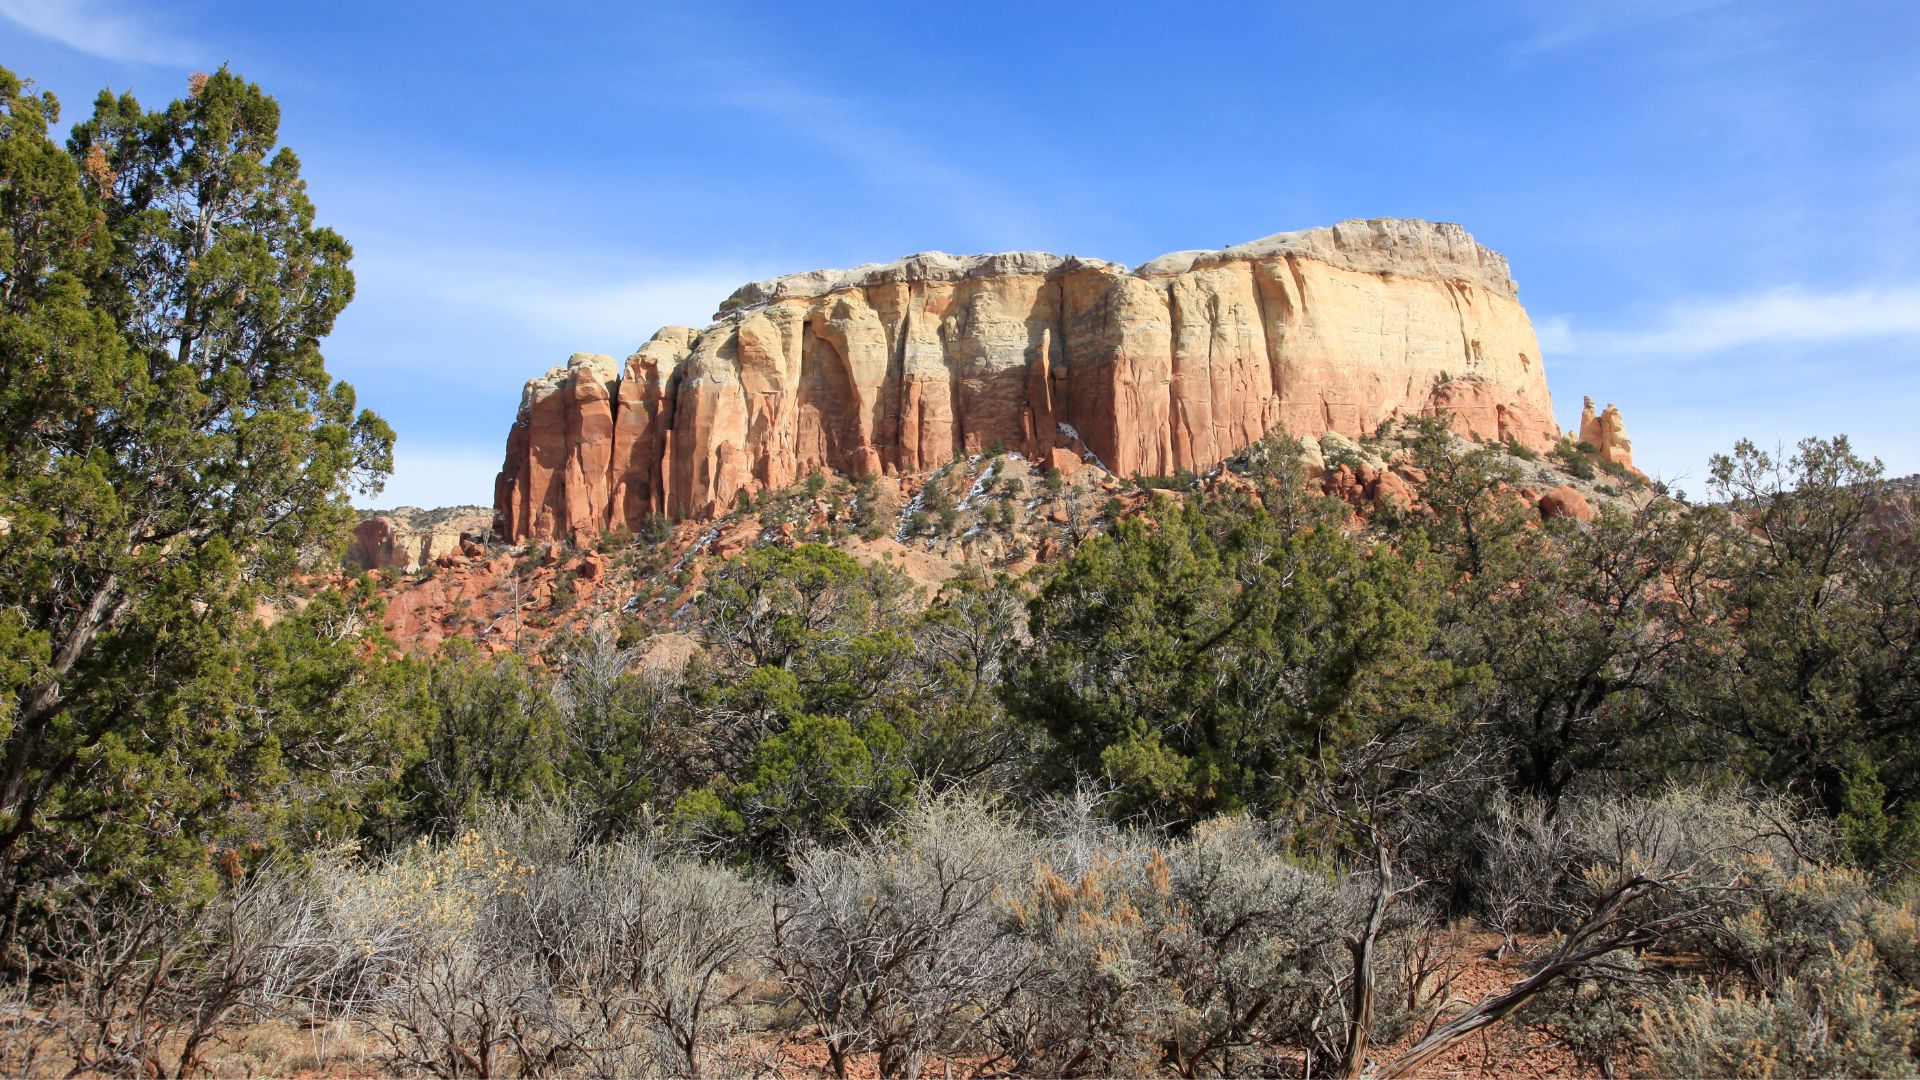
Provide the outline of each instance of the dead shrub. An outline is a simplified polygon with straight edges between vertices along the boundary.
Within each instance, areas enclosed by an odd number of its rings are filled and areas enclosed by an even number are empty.
[[[771,964],[819,1034],[836,1077],[846,1075],[851,1053],[874,1051],[883,1076],[918,1077],[930,1051],[967,1052],[1025,986],[1035,968],[1030,949],[1010,929],[1000,900],[1031,864],[1030,842],[977,798],[953,795],[920,802],[889,835],[865,839],[838,850],[812,849],[796,858],[793,884],[782,893],[773,919]]]

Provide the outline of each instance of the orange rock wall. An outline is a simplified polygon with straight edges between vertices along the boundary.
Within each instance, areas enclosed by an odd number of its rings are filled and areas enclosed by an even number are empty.
[[[638,523],[649,513],[711,518],[754,489],[788,485],[816,468],[858,474],[918,474],[996,444],[1041,460],[1061,446],[1083,451],[1120,476],[1206,469],[1279,425],[1297,434],[1367,434],[1386,418],[1447,408],[1461,432],[1544,448],[1558,437],[1538,344],[1504,261],[1456,226],[1384,219],[1280,235],[1222,251],[1176,253],[1131,270],[1118,264],[1033,253],[957,257],[934,253],[852,271],[818,271],[746,285],[706,331],[667,327],[623,363],[583,353],[527,386],[496,487],[497,532],[508,537],[579,537]]]
[[[1633,465],[1631,442],[1627,435],[1620,412],[1614,404],[1609,403],[1604,411],[1596,415],[1592,398],[1584,398],[1583,411],[1579,433],[1579,440],[1594,447],[1601,460],[1639,471]]]
[[[401,507],[391,511],[370,515],[357,522],[343,560],[348,565],[363,570],[416,569],[447,553],[459,550],[464,538],[486,536],[492,516],[481,507],[455,507],[429,511],[411,507]]]

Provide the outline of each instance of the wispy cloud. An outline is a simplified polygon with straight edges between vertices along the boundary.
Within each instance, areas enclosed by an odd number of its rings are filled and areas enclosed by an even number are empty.
[[[502,429],[500,443],[468,443],[421,441],[402,435],[395,447],[395,471],[379,494],[354,499],[361,508],[389,509],[400,506],[434,507],[467,504],[484,505],[492,501],[494,479],[501,462],[505,433]]]
[[[1054,223],[1032,201],[1033,170],[1060,169],[1064,163],[1032,159],[1038,143],[1023,130],[1023,117],[993,110],[997,154],[968,153],[952,146],[954,134],[970,132],[973,125],[954,116],[987,115],[988,106],[969,95],[964,83],[945,83],[925,93],[902,95],[887,81],[855,77],[836,80],[814,64],[796,61],[790,43],[767,36],[765,20],[725,21],[703,14],[679,27],[686,40],[726,40],[725,52],[680,49],[661,59],[678,71],[678,85],[696,90],[706,103],[745,112],[772,129],[810,143],[894,200],[908,199],[968,229],[987,243],[1040,242]],[[1023,169],[1000,168],[1008,151],[1024,147]]]
[[[158,27],[149,19],[96,0],[0,0],[0,16],[31,32],[86,54],[109,60],[150,64],[191,64],[198,50],[194,45]]]
[[[660,327],[678,324],[704,328],[722,301],[743,283],[769,275],[767,267],[692,265],[677,269],[546,253],[505,250],[445,252],[429,257],[368,255],[355,260],[359,291],[373,297],[417,297],[462,319],[467,326],[513,324],[518,330],[577,343],[578,348],[605,351],[634,349]]]
[[[1920,284],[1897,283],[1826,292],[1788,285],[1728,298],[1689,300],[1669,306],[1659,319],[1644,327],[1594,329],[1577,327],[1564,317],[1544,319],[1539,328],[1543,348],[1551,354],[1624,358],[1647,357],[1707,356],[1740,348],[1784,344],[1814,344],[1886,339],[1920,339]]]
[[[534,279],[498,278],[439,283],[434,290],[444,298],[469,303],[480,300],[541,332],[572,335],[586,347],[632,349],[645,341],[655,330],[668,325],[706,326],[720,302],[750,277],[709,271],[697,271],[586,281],[552,277]]]
[[[756,85],[734,91],[722,99],[732,106],[757,114],[810,141],[855,167],[875,184],[915,193],[983,236],[1038,237],[1046,224],[1023,200],[1007,192],[995,173],[961,165],[924,145],[915,133],[882,121],[886,103],[852,99],[818,92],[799,84],[770,78],[763,73]]]
[[[1528,5],[1526,10],[1535,18],[1535,32],[1519,44],[1518,51],[1522,56],[1551,52],[1601,38],[1683,19],[1728,6],[1733,0],[1586,0],[1580,3]]]

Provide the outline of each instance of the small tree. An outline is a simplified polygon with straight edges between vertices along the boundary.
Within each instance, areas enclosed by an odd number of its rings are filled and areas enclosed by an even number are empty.
[[[592,834],[604,838],[635,827],[651,801],[673,792],[691,771],[692,734],[680,720],[673,677],[658,671],[636,669],[640,662],[637,647],[622,647],[604,620],[583,634],[566,639],[555,652],[553,694],[563,747],[560,769],[565,784],[587,813]]]
[[[1920,759],[1908,734],[1920,695],[1920,566],[1910,533],[1900,535],[1880,463],[1858,457],[1844,437],[1804,440],[1791,454],[1763,452],[1748,441],[1713,462],[1709,488],[1726,506],[1714,570],[1725,585],[1716,595],[1725,603],[1690,627],[1687,681],[1696,709],[1721,746],[1761,784],[1799,786],[1845,829],[1857,854],[1875,862],[1891,860],[1920,842]]]

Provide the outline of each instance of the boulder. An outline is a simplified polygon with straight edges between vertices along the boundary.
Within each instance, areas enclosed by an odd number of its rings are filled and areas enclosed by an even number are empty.
[[[1561,485],[1539,496],[1537,505],[1543,521],[1559,517],[1568,517],[1584,522],[1592,520],[1593,510],[1585,495],[1579,490],[1569,485]]]
[[[495,515],[478,506],[460,506],[431,510],[403,506],[392,510],[368,513],[357,523],[343,561],[351,568],[372,570],[391,569],[411,571],[434,562],[440,555],[464,550],[468,540],[485,534]]]
[[[1408,511],[1418,504],[1418,495],[1403,478],[1390,471],[1369,465],[1341,464],[1328,471],[1322,480],[1322,493],[1336,497],[1364,514],[1386,506]]]

